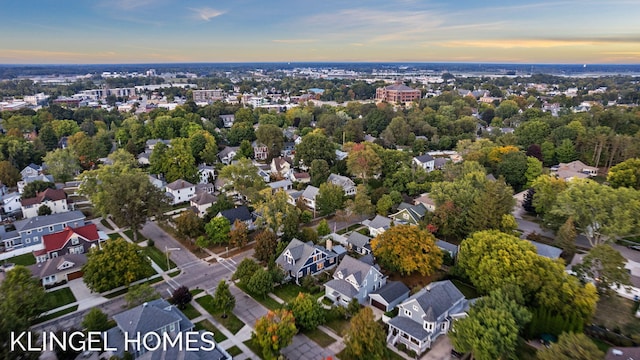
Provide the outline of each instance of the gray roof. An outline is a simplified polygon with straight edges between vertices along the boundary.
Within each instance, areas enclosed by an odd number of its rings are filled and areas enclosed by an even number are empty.
[[[370,265],[374,265],[375,263],[373,255],[370,253],[363,256],[361,256],[358,260],[366,264]],[[367,247],[370,251],[370,244],[368,244],[364,247]]]
[[[402,297],[409,294],[410,290],[406,285],[399,281],[390,281],[384,286],[371,294],[377,294],[389,304]]]
[[[271,182],[267,184],[271,189],[277,189],[285,187],[290,187],[292,186],[292,182],[289,180],[281,180],[279,181]]]
[[[535,246],[537,251],[537,254],[541,256],[553,259],[555,259],[559,258],[563,250],[559,248],[552,246],[533,241],[529,240],[528,240],[531,244]]]
[[[338,276],[336,275],[341,272],[344,280],[345,279],[353,274],[357,283],[361,284],[366,277],[369,272],[373,268],[377,271],[374,266],[371,265],[354,258],[348,255],[346,255],[342,260],[336,269],[334,273],[334,278]]]
[[[347,239],[347,243],[352,244],[352,245],[360,248],[363,247],[369,243],[371,239],[370,237],[366,236],[355,231],[351,233]]]
[[[314,252],[315,248],[314,246],[303,242],[299,240],[294,238],[290,242],[280,256],[276,259],[276,263],[277,263],[287,270],[290,270],[297,273],[304,264],[304,260],[305,260]],[[284,254],[288,249],[295,262],[294,264],[288,264],[284,258]]]
[[[190,201],[198,205],[202,205],[211,204],[217,201],[217,197],[206,192],[202,192],[190,199]]]
[[[413,158],[422,163],[425,163],[430,161],[434,161],[434,159],[431,155],[427,154],[423,154],[423,155],[416,157]]]
[[[194,326],[189,319],[176,308],[163,299],[158,299],[141,305],[121,313],[114,315],[113,318],[121,330],[129,334],[154,332],[177,321],[180,321],[180,331],[186,331]]]
[[[46,261],[42,263],[35,264],[28,267],[34,276],[41,279],[48,276],[56,274],[62,270],[58,270],[58,266],[59,266],[68,261],[74,265],[63,270],[67,271],[75,269],[76,270],[80,270],[85,263],[86,265],[87,259],[86,254],[67,254]]]
[[[450,252],[455,256],[458,252],[458,246],[454,244],[441,240],[437,239],[439,240],[436,240],[436,246],[441,249]]]
[[[68,212],[60,213],[49,215],[43,216],[39,216],[18,221],[14,223],[16,231],[21,232],[37,228],[63,223],[67,223],[75,221],[83,222],[77,226],[80,226],[84,224],[85,215],[80,211],[72,211]],[[76,225],[71,227],[77,227]]]
[[[393,84],[395,85],[390,85],[385,87],[386,90],[397,91],[414,91],[417,89],[414,89],[406,85],[402,84]]]
[[[149,351],[136,358],[138,360],[216,360],[231,359],[232,357],[224,350],[219,346],[215,346],[214,350],[208,351],[201,350],[195,351],[187,351],[184,345],[181,350],[179,346],[172,347],[168,345],[166,351],[162,348],[154,351]],[[209,344],[206,344],[202,341],[200,336],[192,336],[191,339],[198,340],[189,344],[190,348],[196,349],[204,347],[209,347]],[[212,339],[209,336],[208,339]]]
[[[336,174],[332,173],[329,176],[327,181],[334,184],[338,185],[344,188],[349,187],[354,187],[355,183],[350,178]]]
[[[319,188],[310,185],[306,187],[301,196],[304,198],[311,199],[315,199],[318,194],[319,190]]]
[[[333,279],[325,284],[325,286],[334,290],[342,295],[347,296],[345,297],[353,298],[357,296],[358,292],[353,285],[346,281],[342,279]]]
[[[389,324],[399,329],[408,334],[414,338],[421,340],[426,340],[429,334],[422,325],[414,321],[409,318],[401,316],[396,316],[389,321]]]
[[[398,211],[400,211],[406,209],[411,212],[414,217],[418,220],[425,216],[425,215],[427,211],[426,207],[422,204],[420,203],[416,205],[414,205],[404,202],[402,202],[398,207]]]
[[[403,303],[406,303],[413,300],[416,300],[426,315],[428,321],[434,321],[452,307],[453,304],[464,298],[464,296],[452,282],[447,280],[432,283],[412,296]]]
[[[218,153],[219,158],[223,158],[227,156],[232,152],[237,152],[239,148],[240,147],[234,147],[228,146]]]
[[[233,225],[236,219],[241,221],[245,221],[252,220],[251,214],[246,206],[241,206],[236,208],[224,210],[218,214],[224,217]]]
[[[166,185],[166,187],[172,190],[178,190],[186,188],[192,187],[195,185],[185,180],[179,179],[173,182]]]
[[[22,179],[22,181],[26,184],[36,181],[41,181],[54,183],[54,179],[52,175],[48,175],[40,174],[42,175],[33,176],[29,176]]]
[[[368,223],[368,226],[375,229],[384,228],[382,229],[387,229],[390,227],[391,223],[391,219],[384,217],[380,215],[376,215],[376,217]]]

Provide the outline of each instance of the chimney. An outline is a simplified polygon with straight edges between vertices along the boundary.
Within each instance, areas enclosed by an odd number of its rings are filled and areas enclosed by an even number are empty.
[[[325,246],[328,251],[331,251],[332,249],[332,241],[329,237],[328,239],[327,237]]]

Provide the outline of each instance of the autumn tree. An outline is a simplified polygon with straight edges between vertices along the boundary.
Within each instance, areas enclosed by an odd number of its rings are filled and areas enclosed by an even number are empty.
[[[154,272],[151,266],[151,262],[142,252],[141,248],[135,244],[130,243],[120,238],[103,243],[101,250],[98,248],[91,249],[87,255],[87,262],[82,269],[84,273],[83,280],[91,290],[95,292],[103,292],[121,286],[127,286],[137,280],[151,276]],[[112,261],[117,258],[119,261]]]
[[[344,198],[344,190],[338,185],[331,183],[324,183],[320,185],[317,197],[316,198],[316,207],[321,216],[325,216],[333,213],[337,210],[343,208]]]
[[[221,280],[218,284],[213,299],[213,303],[216,310],[223,312],[223,318],[226,318],[227,312],[231,312],[235,308],[236,302],[235,298],[232,294],[230,290],[228,285],[225,280]]]
[[[290,344],[297,331],[295,324],[295,318],[290,310],[279,309],[274,311],[270,311],[263,317],[257,320],[252,335],[252,339],[256,344],[262,348],[262,356],[268,360],[276,360],[281,350]]]
[[[320,305],[311,295],[300,292],[296,298],[287,306],[292,311],[297,327],[302,330],[314,330],[318,326],[323,324],[325,320],[324,315],[324,311]]]
[[[196,244],[201,247],[207,247],[213,245],[220,245],[228,242],[229,238],[229,234],[231,226],[229,222],[224,216],[218,216],[213,218],[210,222],[205,225],[205,231],[207,235],[206,237],[200,237],[196,240]]]
[[[58,182],[65,182],[71,180],[81,168],[76,157],[67,149],[57,149],[49,153],[42,159],[47,165],[47,170],[54,178]]]
[[[227,191],[235,191],[251,200],[256,200],[258,192],[266,187],[264,180],[259,175],[256,168],[249,159],[240,159],[237,163],[225,166],[221,171],[219,177],[228,181],[228,182],[225,186]]]
[[[258,233],[255,237],[256,242],[254,256],[257,260],[261,261],[266,262],[272,259],[276,254],[277,242],[277,238],[274,232],[269,229],[265,229]]]
[[[380,360],[388,358],[388,350],[386,347],[386,333],[382,326],[378,324],[375,320],[373,312],[369,307],[363,307],[350,321],[350,325],[345,336],[345,353],[349,359],[369,359]]]
[[[349,152],[347,159],[347,169],[352,175],[361,179],[366,183],[366,180],[380,173],[382,164],[381,160],[377,154],[372,148],[371,146],[367,146],[368,143],[364,143],[356,144],[350,143],[345,145],[345,149]]]
[[[188,240],[193,241],[203,233],[204,229],[204,225],[202,219],[195,214],[194,212],[190,211],[183,211],[175,220],[175,224],[177,232]]]
[[[5,161],[0,161],[0,182],[10,187],[16,186],[17,182],[21,179],[21,175],[19,170],[8,161],[4,160]]]
[[[422,230],[417,227],[408,225],[399,225],[392,227],[376,237],[371,242],[371,247],[376,258],[385,269],[398,272],[404,275],[408,275],[414,272],[418,272],[424,276],[430,275],[440,268],[442,261],[442,256],[441,251],[435,244],[435,239],[433,235],[426,230]]]
[[[600,360],[604,358],[604,354],[591,339],[584,334],[580,333],[563,333],[558,337],[558,341],[549,347],[538,350],[536,355],[538,360],[573,360],[577,359],[586,360]]]
[[[248,229],[247,225],[242,220],[236,219],[229,233],[229,242],[231,246],[237,247],[241,247],[247,244],[249,239],[248,234]]]
[[[613,287],[627,286],[631,285],[629,273],[625,267],[627,261],[618,251],[608,244],[598,244],[591,249],[580,264],[573,267],[573,270],[581,277],[587,281],[595,280],[595,282],[600,291],[606,293]]]

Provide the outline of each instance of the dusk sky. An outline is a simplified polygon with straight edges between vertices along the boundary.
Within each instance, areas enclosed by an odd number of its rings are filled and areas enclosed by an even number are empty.
[[[640,63],[640,0],[495,1],[445,0],[331,0],[309,1],[265,0],[38,0],[27,3],[12,0],[3,2],[0,12],[0,63],[131,63],[186,62],[299,62],[310,61],[333,62],[350,61],[560,63]]]

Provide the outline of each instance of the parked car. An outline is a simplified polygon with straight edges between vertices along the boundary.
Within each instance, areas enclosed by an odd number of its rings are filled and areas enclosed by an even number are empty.
[[[629,248],[635,250],[640,251],[640,245],[630,245]]]

